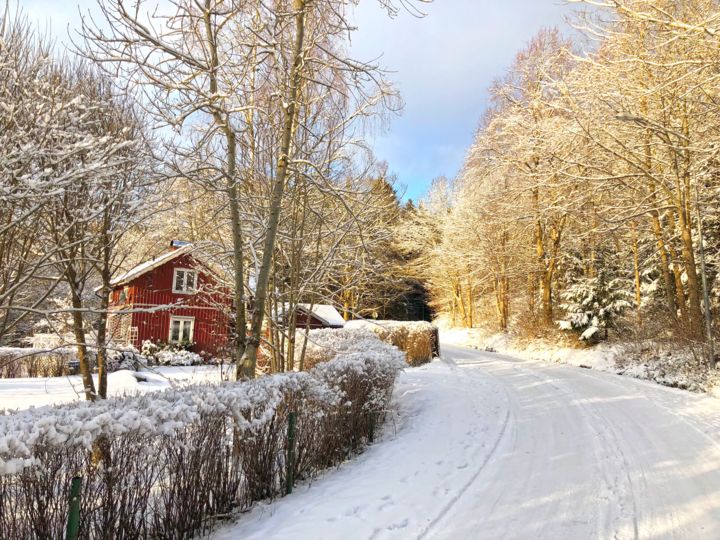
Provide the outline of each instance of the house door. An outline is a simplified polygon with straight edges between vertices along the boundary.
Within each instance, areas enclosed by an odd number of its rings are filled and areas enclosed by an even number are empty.
[[[193,342],[194,326],[194,317],[171,317],[170,322],[169,342],[177,344],[188,344]]]

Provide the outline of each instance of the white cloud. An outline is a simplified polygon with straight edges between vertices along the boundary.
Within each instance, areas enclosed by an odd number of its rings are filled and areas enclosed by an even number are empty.
[[[392,121],[389,133],[375,138],[377,157],[387,160],[402,182],[408,185],[407,195],[416,199],[433,178],[442,174],[453,176],[461,166],[465,148],[469,145],[486,102],[486,92],[493,80],[501,76],[518,51],[543,26],[560,25],[568,11],[556,0],[508,0],[501,2],[486,0],[438,0],[426,7],[427,16],[421,20],[403,12],[394,20],[389,19],[373,0],[364,0],[356,10],[355,19],[358,30],[353,39],[353,54],[361,59],[373,58],[382,54],[381,65],[395,72],[391,77],[402,93],[406,106],[403,116]]]

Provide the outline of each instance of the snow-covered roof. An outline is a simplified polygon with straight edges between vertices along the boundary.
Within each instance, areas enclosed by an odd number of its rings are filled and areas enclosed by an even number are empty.
[[[140,264],[136,266],[127,272],[111,280],[110,285],[115,286],[123,285],[168,262],[182,255],[189,253],[193,247],[192,244],[187,244],[172,251],[167,252],[153,259]]]
[[[309,304],[298,304],[298,306],[307,312],[311,312],[315,317],[319,319],[328,326],[336,327],[340,327],[344,326],[345,322],[344,318],[342,316],[334,306],[326,304],[316,304],[312,305],[312,310],[310,309],[311,305]]]
[[[305,303],[299,303],[296,307],[307,313],[311,313],[316,318],[325,325],[329,327],[343,327],[346,321],[334,306],[326,304],[313,304],[311,309],[311,304]],[[279,308],[278,318],[281,319],[285,310],[289,309],[289,305],[285,304],[284,308]]]

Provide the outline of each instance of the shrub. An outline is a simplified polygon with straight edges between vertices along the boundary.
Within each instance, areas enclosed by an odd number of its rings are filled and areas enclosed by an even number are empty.
[[[346,323],[346,329],[367,329],[376,334],[381,340],[394,345],[405,353],[407,363],[412,366],[417,366],[429,362],[439,354],[439,336],[437,327],[425,321],[384,321],[357,320]]]
[[[353,350],[338,352],[330,362],[319,364],[309,372],[279,374],[245,382],[193,386],[123,399],[79,403],[0,416],[0,538],[63,537],[70,481],[78,472],[84,477],[80,531],[81,538],[191,538],[209,528],[213,515],[248,506],[255,500],[280,496],[286,481],[287,423],[289,411],[297,411],[296,478],[311,478],[323,468],[341,462],[372,437],[373,416],[386,410],[397,373],[404,365],[401,353],[365,333],[363,338],[354,335]]]
[[[149,359],[141,354],[137,349],[130,345],[122,345],[118,346],[112,345],[107,350],[107,361],[108,371],[112,372],[125,369],[133,371],[138,371],[146,366],[150,363]]]
[[[200,364],[204,361],[199,354],[186,350],[181,349],[179,350],[167,350],[159,351],[156,356],[157,362],[159,365],[182,366],[188,366]]]
[[[177,366],[187,366],[200,364],[204,362],[203,357],[198,354],[188,350],[187,344],[178,344],[156,343],[146,339],[142,344],[141,350],[141,354],[149,363],[154,365]]]
[[[55,377],[73,374],[76,369],[76,352],[74,348],[66,347],[50,350],[26,348],[14,348],[2,347],[0,351],[0,378],[39,377]]]
[[[373,338],[366,329],[318,329],[309,331],[307,339],[304,368],[309,369],[320,363],[326,362],[341,354],[345,354],[361,350],[368,342],[368,338]],[[299,364],[299,356],[302,350],[305,333],[299,330],[295,352],[298,357],[295,364]]]

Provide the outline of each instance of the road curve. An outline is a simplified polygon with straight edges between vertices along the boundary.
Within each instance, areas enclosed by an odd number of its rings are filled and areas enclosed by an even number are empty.
[[[630,539],[720,539],[720,401],[621,377],[567,366],[524,361],[500,355],[445,346],[445,357],[460,369],[483,372],[504,389],[508,399],[509,415],[508,426],[491,457],[469,489],[435,521],[427,537],[442,539],[554,539],[607,538]]]
[[[256,504],[252,511],[212,535],[215,539],[294,540],[520,539],[524,540],[629,539],[719,540],[720,528],[720,400],[615,375],[562,365],[528,361],[470,349],[444,346],[443,360],[403,372],[395,388],[395,414],[390,415],[382,441],[369,447],[367,451],[312,482],[298,486],[292,495],[274,502]]]

